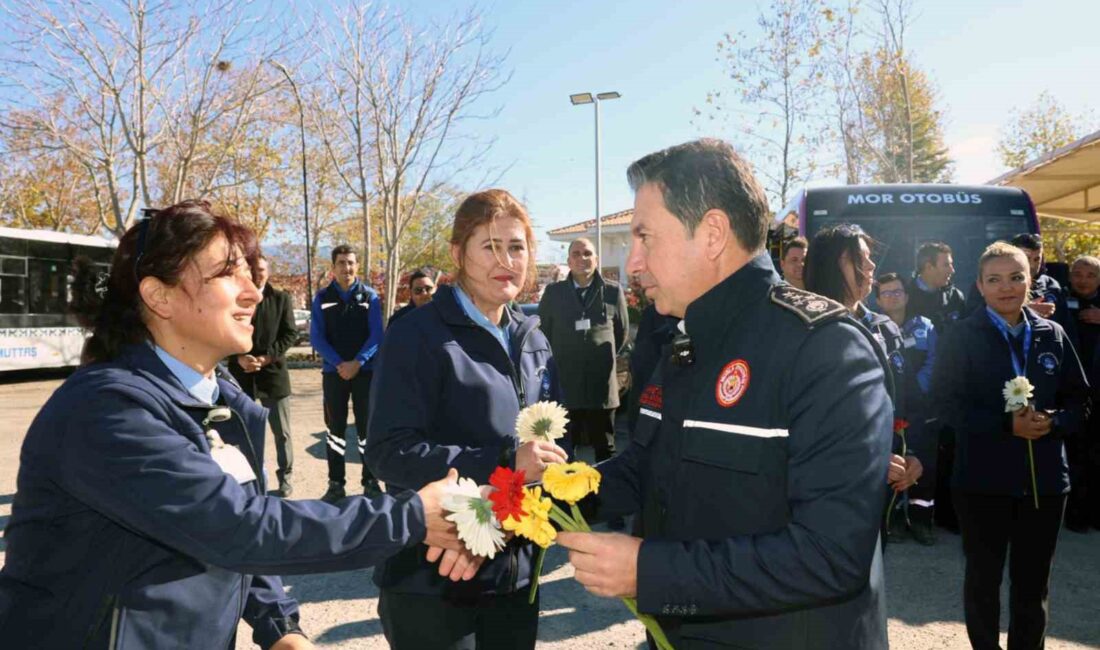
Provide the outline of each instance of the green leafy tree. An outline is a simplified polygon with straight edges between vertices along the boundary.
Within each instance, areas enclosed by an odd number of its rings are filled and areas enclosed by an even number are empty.
[[[1015,169],[1030,161],[1077,140],[1086,133],[1085,118],[1074,115],[1049,92],[1043,91],[1031,105],[1022,110],[1014,108],[1006,125],[1002,128],[996,149],[1001,161],[1006,167]]]

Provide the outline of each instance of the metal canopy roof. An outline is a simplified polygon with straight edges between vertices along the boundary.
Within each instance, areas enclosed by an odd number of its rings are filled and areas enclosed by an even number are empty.
[[[1050,216],[1074,221],[1094,223],[1100,221],[1100,130],[1083,138],[1029,162],[1022,166],[990,181],[989,184],[1017,187],[1026,191],[1033,200],[1037,212],[1042,216]]]

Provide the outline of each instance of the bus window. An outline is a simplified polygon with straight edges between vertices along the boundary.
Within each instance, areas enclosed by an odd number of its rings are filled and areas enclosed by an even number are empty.
[[[24,258],[0,256],[0,314],[22,314],[26,312],[26,286],[27,260]]]
[[[30,259],[28,264],[29,286],[29,313],[36,314],[65,314],[67,305],[68,263],[57,260]]]

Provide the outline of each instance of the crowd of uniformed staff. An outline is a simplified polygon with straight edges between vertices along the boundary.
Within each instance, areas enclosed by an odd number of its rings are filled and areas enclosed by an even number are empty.
[[[882,553],[897,541],[935,545],[939,529],[961,534],[966,563],[961,608],[973,648],[998,649],[1001,574],[1009,564],[1009,649],[1042,649],[1058,531],[1100,528],[1100,418],[1089,411],[1100,377],[1100,258],[1073,260],[1065,288],[1045,273],[1041,238],[1028,232],[984,250],[968,297],[954,283],[954,253],[946,242],[925,243],[916,253],[916,269],[876,275],[876,241],[856,224],[839,224],[783,243],[776,268],[765,246],[770,211],[749,166],[728,143],[705,138],[656,152],[633,163],[626,173],[635,198],[627,271],[649,299],[632,338],[625,286],[603,276],[593,242],[581,237],[568,246],[568,276],[544,288],[535,317],[515,302],[536,285],[536,242],[525,206],[504,189],[470,194],[455,211],[449,245],[455,280],[439,287],[435,271],[417,268],[408,277],[409,302],[384,323],[378,292],[360,278],[357,252],[345,244],[331,249],[331,280],[312,297],[310,339],[321,358],[328,488],[319,500],[297,500],[286,354],[297,338],[290,295],[268,283],[269,269],[252,232],[202,201],[188,201],[154,212],[123,235],[107,279],[86,264],[77,269],[73,305],[90,332],[82,367],[55,392],[32,423],[23,445],[0,585],[0,640],[18,648],[234,648],[238,620],[250,623],[257,646],[281,650],[313,648],[297,606],[277,576],[373,567],[384,638],[395,649],[533,649],[538,636],[539,600],[529,601],[534,549],[517,537],[489,562],[465,551],[440,504],[448,483],[461,475],[485,484],[497,466],[523,471],[530,482],[589,445],[603,477],[599,493],[583,504],[590,522],[606,522],[609,532],[560,533],[578,582],[595,596],[635,598],[639,611],[655,616],[675,647],[878,649],[888,647]],[[548,399],[561,403],[569,413],[568,436],[556,442],[519,442],[513,429],[520,408]],[[362,468],[359,491],[346,490],[349,401]],[[1028,405],[1006,410],[1004,384],[1022,376],[1035,388]],[[272,485],[262,470],[267,425],[272,431],[278,468]],[[616,415],[630,432],[625,448],[615,448]]]

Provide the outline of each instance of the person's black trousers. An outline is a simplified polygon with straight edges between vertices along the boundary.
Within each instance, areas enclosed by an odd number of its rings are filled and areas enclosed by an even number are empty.
[[[325,424],[328,430],[326,438],[326,453],[329,480],[343,484],[345,480],[345,467],[346,433],[348,417],[348,402],[350,397],[353,406],[359,455],[362,463],[362,485],[366,485],[374,480],[365,459],[365,450],[367,433],[369,397],[372,372],[361,372],[350,380],[343,380],[337,372],[323,373],[322,382]]]
[[[532,604],[528,605],[528,589],[524,588],[512,594],[482,597],[463,601],[444,600],[443,596],[395,593],[387,589],[381,589],[378,609],[384,635],[392,650],[529,650],[535,647],[537,636],[539,604],[539,593]]]
[[[582,445],[592,445],[595,455],[595,463],[611,458],[614,453],[614,409],[568,409],[568,419],[567,430],[575,447]]]
[[[1008,650],[1041,650],[1044,646],[1048,614],[1049,581],[1057,539],[1067,496],[1040,496],[1037,510],[1031,496],[1017,497],[960,493],[956,490],[953,496],[962,536],[966,563],[963,594],[965,622],[969,639],[974,650],[999,650],[1000,585],[1007,554],[1009,565],[1009,605]]]
[[[959,526],[952,496],[951,481],[954,463],[955,451],[955,433],[951,428],[941,425],[938,435],[938,443],[935,479],[935,501],[937,505],[935,509],[934,518],[936,524],[953,532],[959,532]]]

